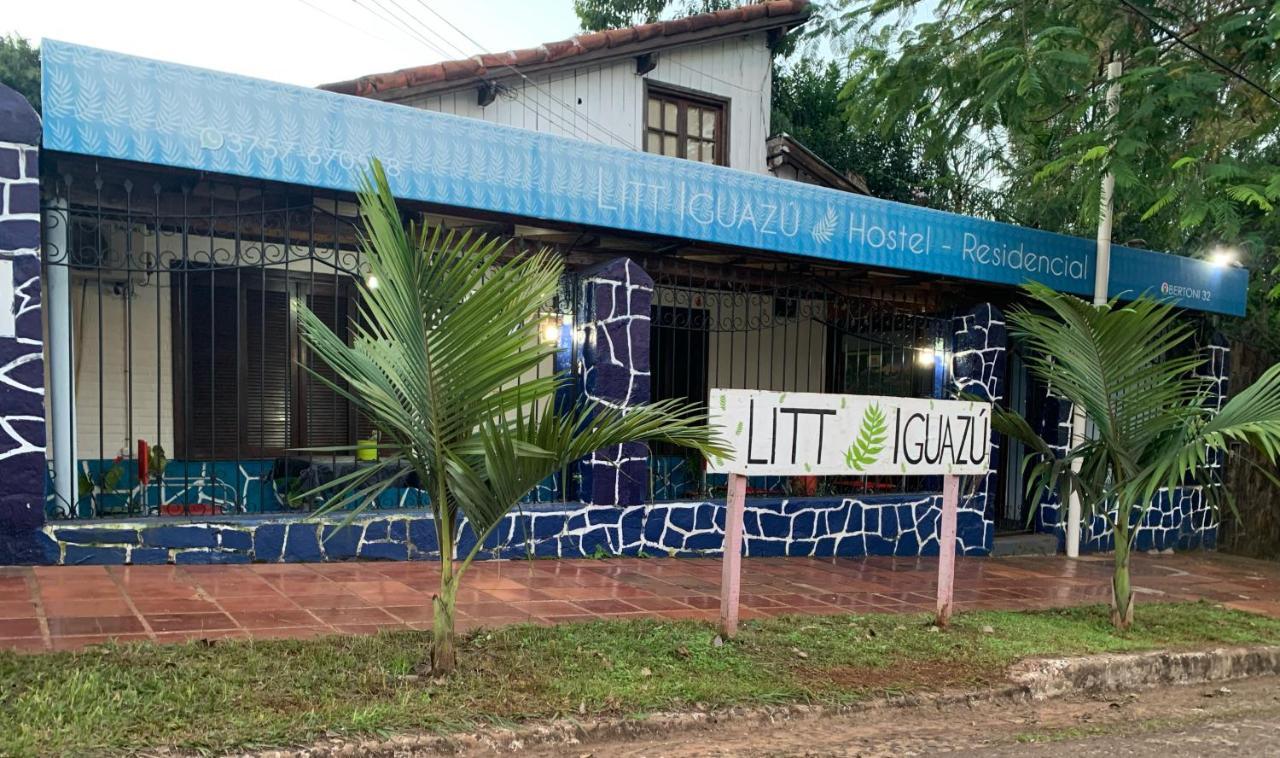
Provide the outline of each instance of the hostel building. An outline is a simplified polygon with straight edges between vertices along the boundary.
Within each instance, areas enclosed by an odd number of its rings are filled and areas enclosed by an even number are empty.
[[[805,0],[776,0],[693,17],[579,36],[533,48],[385,73],[310,90],[45,40],[43,123],[10,91],[0,101],[0,416],[0,563],[201,563],[438,558],[426,496],[411,479],[386,493],[352,525],[306,517],[316,504],[300,495],[361,463],[338,455],[300,456],[296,448],[352,444],[371,435],[366,422],[306,369],[327,371],[302,347],[290,303],[304,302],[340,330],[350,321],[363,277],[354,193],[371,157],[383,160],[405,214],[423,223],[502,237],[512,251],[550,248],[567,266],[560,293],[544,310],[542,336],[559,350],[538,372],[568,371],[579,394],[620,406],[673,397],[705,402],[712,387],[942,398],[962,389],[1011,406],[1066,445],[1072,410],[1027,375],[1021,347],[1006,333],[1002,314],[1028,279],[1087,297],[1095,274],[1094,242],[879,200],[858,176],[842,176],[788,136],[770,134],[771,48],[808,17]],[[489,557],[714,554],[722,548],[724,481],[687,452],[638,445],[604,451],[540,485],[492,538]],[[934,477],[888,478],[853,475],[834,477],[757,477],[749,482],[745,544],[748,555],[840,556],[936,554],[941,482]],[[1243,313],[1247,273],[1173,255],[1115,246],[1109,283],[1113,296],[1150,292],[1174,299],[1194,318]],[[957,540],[965,554],[987,555],[1007,532],[1063,530],[1053,504],[1029,521],[1018,452],[992,439],[993,473],[964,487]],[[1216,523],[1197,489],[1166,491],[1143,525],[1138,547],[1211,546]],[[1204,329],[1205,380],[1226,393],[1226,347]],[[1087,549],[1108,546],[1101,524],[1086,531]]]

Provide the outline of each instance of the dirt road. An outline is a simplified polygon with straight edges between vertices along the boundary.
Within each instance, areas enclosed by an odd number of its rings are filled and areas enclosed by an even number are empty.
[[[836,717],[801,719],[773,724],[724,724],[676,735],[576,746],[544,746],[525,751],[526,756],[628,757],[691,756],[854,756],[865,758],[947,754],[969,756],[1148,756],[1195,755],[1199,756],[1280,755],[1280,678],[1261,678],[1221,685],[1168,688],[1108,699],[1079,698],[1033,703],[894,709]]]

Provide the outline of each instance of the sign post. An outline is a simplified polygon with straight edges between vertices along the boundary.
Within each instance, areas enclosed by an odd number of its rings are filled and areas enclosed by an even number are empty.
[[[939,534],[938,624],[947,624],[952,610],[959,476],[987,474],[990,466],[991,405],[981,402],[745,390],[715,389],[711,390],[709,422],[726,444],[728,457],[709,460],[708,472],[728,474],[720,623],[723,636],[734,636],[738,621],[746,482],[749,475],[792,476],[943,476],[944,482]]]
[[[743,534],[743,519],[747,477],[741,474],[729,474],[726,502],[724,551],[722,571],[722,583],[720,617],[720,628],[723,636],[731,637],[736,634],[739,615],[741,564],[741,550]]]
[[[950,474],[944,476],[940,532],[936,622],[940,626],[946,626],[949,622],[953,606],[955,548],[959,485],[959,477]]]

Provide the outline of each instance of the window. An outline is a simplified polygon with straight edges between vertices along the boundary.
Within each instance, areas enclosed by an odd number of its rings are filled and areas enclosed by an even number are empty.
[[[725,103],[716,99],[650,87],[647,94],[646,129],[645,151],[652,153],[726,166],[725,123]]]
[[[353,289],[347,279],[259,270],[203,272],[174,276],[175,348],[175,383],[176,457],[228,459],[279,455],[291,447],[350,445],[369,428],[345,399],[310,372],[337,383],[337,375],[303,346],[290,301],[304,302],[332,328],[346,326],[353,309]]]

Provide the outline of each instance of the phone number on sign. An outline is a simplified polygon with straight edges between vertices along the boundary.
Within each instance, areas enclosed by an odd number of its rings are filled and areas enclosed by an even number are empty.
[[[273,162],[288,159],[300,159],[317,167],[336,165],[343,171],[351,173],[367,168],[371,156],[354,154],[348,151],[330,148],[319,148],[288,141],[244,134],[225,133],[206,127],[200,132],[200,147],[206,150],[224,150],[237,155],[253,155],[258,159]],[[388,176],[395,177],[400,175],[402,168],[398,159],[383,159],[383,166]]]

